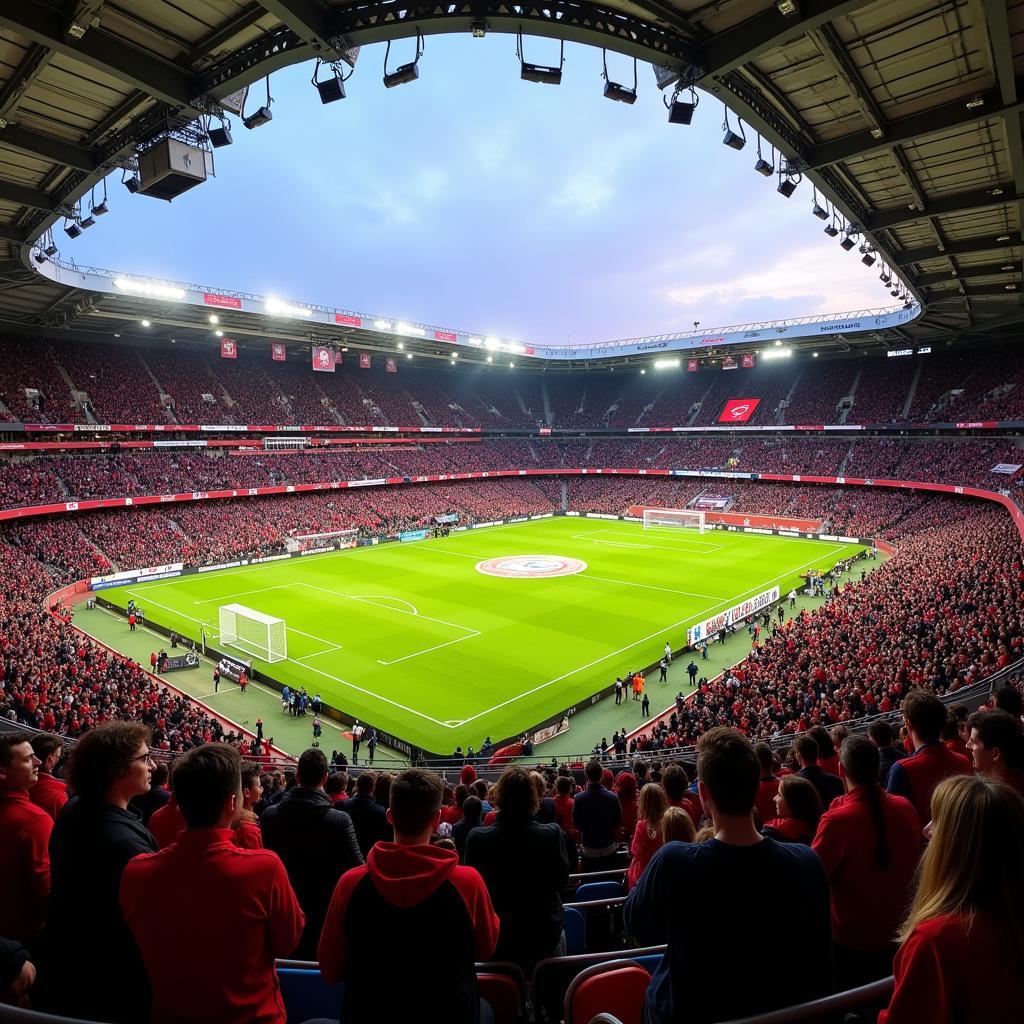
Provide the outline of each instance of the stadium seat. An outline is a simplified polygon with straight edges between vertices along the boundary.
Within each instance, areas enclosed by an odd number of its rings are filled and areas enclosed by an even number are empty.
[[[523,1018],[523,988],[513,976],[507,973],[493,973],[478,969],[477,977],[479,996],[489,1004],[493,1013],[495,1024],[515,1024]]]
[[[584,886],[580,889],[594,888],[598,886],[607,886],[609,894],[613,888],[616,894],[583,901],[578,899],[563,905],[564,910],[574,909],[584,917],[586,935],[585,950],[608,949],[621,944],[622,924],[622,907],[626,900],[621,888],[616,883],[597,883],[590,886]]]
[[[618,881],[600,881],[586,883],[579,886],[576,891],[574,902],[583,903],[607,899],[612,900],[623,896],[623,887]]]
[[[837,1020],[850,1020],[846,1015],[861,1010],[866,1010],[865,1024],[869,1020],[873,1022],[878,1009],[887,1005],[893,991],[894,979],[890,977],[863,986],[809,1002],[756,1015],[721,1022],[721,1024],[830,1024]],[[859,1016],[851,1020],[860,1020]]]
[[[535,1018],[539,1022],[560,1020],[562,1014],[565,994],[574,977],[589,967],[611,961],[628,960],[650,971],[660,958],[666,949],[664,945],[570,956],[550,958],[539,962],[534,969],[531,980],[531,987]]]
[[[586,1024],[600,1012],[611,1012],[624,1024],[641,1024],[644,998],[650,981],[650,973],[642,967],[626,960],[614,960],[587,968],[573,979],[566,993],[564,1003],[564,1024]]]
[[[304,1021],[319,1018],[338,1019],[341,1006],[342,988],[340,984],[330,985],[323,980],[316,963],[303,968],[278,966],[277,972],[289,1024],[300,1024]]]
[[[564,907],[564,915],[563,928],[566,939],[566,955],[577,955],[585,952],[586,936],[586,921],[584,915],[577,909],[573,907]]]
[[[43,1013],[0,1004],[0,1024],[93,1024],[82,1019],[59,1016],[54,1016]]]

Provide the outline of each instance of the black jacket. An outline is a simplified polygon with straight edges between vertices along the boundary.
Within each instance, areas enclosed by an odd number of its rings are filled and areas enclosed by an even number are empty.
[[[568,882],[569,868],[562,831],[557,824],[541,824],[532,819],[524,821],[506,821],[501,813],[493,826],[473,829],[466,840],[465,864],[477,869],[484,880],[501,923],[500,935],[494,959],[516,962],[529,968],[538,961],[555,953],[563,929],[563,915],[560,891]]]
[[[29,959],[29,952],[19,941],[0,938],[0,995],[6,992],[17,980],[25,964]]]
[[[819,765],[814,764],[801,769],[797,774],[811,782],[821,798],[823,811],[828,810],[833,799],[844,795],[845,789],[841,779],[836,775],[827,772]]]
[[[581,832],[581,845],[591,849],[604,849],[614,844],[616,839],[616,832],[622,816],[621,806],[617,795],[604,787],[600,782],[589,784],[587,789],[575,796],[573,806],[572,817],[575,827]]]
[[[77,798],[70,800],[55,822],[50,841],[51,891],[38,981],[32,1000],[47,1012],[88,1019],[135,1024],[147,1017],[150,995],[143,963],[134,940],[120,913],[119,888],[124,866],[136,855],[158,851],[157,844],[136,813],[104,802]]]
[[[345,802],[345,811],[350,817],[354,826],[360,850],[365,858],[377,841],[392,841],[393,831],[387,820],[385,810],[370,797],[356,795]]]
[[[465,851],[467,839],[470,832],[474,829],[482,827],[482,819],[477,819],[472,822],[468,822],[464,817],[452,826],[452,833],[451,837],[455,844],[460,859],[460,863],[465,864]]]
[[[132,798],[129,805],[141,814],[143,824],[148,827],[149,821],[155,811],[164,806],[170,800],[171,795],[168,789],[161,787],[152,788],[145,794]]]
[[[314,961],[317,957],[317,946],[328,906],[339,878],[349,869],[363,863],[352,821],[347,813],[334,807],[324,791],[296,786],[285,799],[267,809],[260,820],[264,847],[279,853],[307,921],[294,957]]]

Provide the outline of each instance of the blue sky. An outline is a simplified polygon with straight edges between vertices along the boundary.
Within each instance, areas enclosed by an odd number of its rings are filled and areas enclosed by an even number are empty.
[[[381,82],[384,46],[363,48],[346,99],[323,107],[310,83],[312,63],[276,74],[272,80],[274,121],[252,132],[233,119],[234,146],[216,151],[216,177],[170,204],[129,193],[110,178],[110,214],[75,242],[56,232],[63,254],[85,264],[313,302],[501,336],[523,342],[588,342],[714,325],[893,304],[873,271],[822,233],[823,223],[811,216],[811,183],[804,181],[789,201],[776,194],[775,181],[754,173],[755,135],[741,153],[721,145],[723,105],[704,93],[690,127],[670,125],[649,65],[639,64],[639,101],[631,107],[602,98],[601,50],[569,44],[561,87],[521,82],[513,37],[493,34],[480,41],[463,35],[426,37],[420,80],[387,91]],[[558,42],[526,38],[525,57],[534,63],[556,64]],[[631,85],[632,60],[608,54],[611,79]],[[409,40],[393,43],[389,68],[413,59],[415,43]],[[253,88],[249,109],[263,101],[261,82]]]

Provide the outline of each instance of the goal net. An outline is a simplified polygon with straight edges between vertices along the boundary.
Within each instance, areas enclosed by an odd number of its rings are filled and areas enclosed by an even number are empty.
[[[316,551],[356,547],[358,540],[358,529],[347,529],[339,531],[295,535],[285,538],[286,551],[293,552]]]
[[[644,529],[655,527],[664,527],[687,528],[695,529],[702,535],[706,528],[705,512],[689,509],[656,509],[646,508],[643,513],[643,523]]]
[[[223,645],[237,648],[268,663],[273,663],[287,659],[286,623],[283,619],[267,615],[239,604],[230,604],[219,607],[220,640]]]

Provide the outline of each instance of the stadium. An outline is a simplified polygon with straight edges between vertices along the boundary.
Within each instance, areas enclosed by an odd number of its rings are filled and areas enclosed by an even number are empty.
[[[386,1019],[501,1024],[1003,1021],[1019,1018],[1024,997],[1024,628],[1024,362],[1021,358],[1022,4],[856,0],[400,5],[390,0],[0,0],[0,1022],[342,1022]]]

